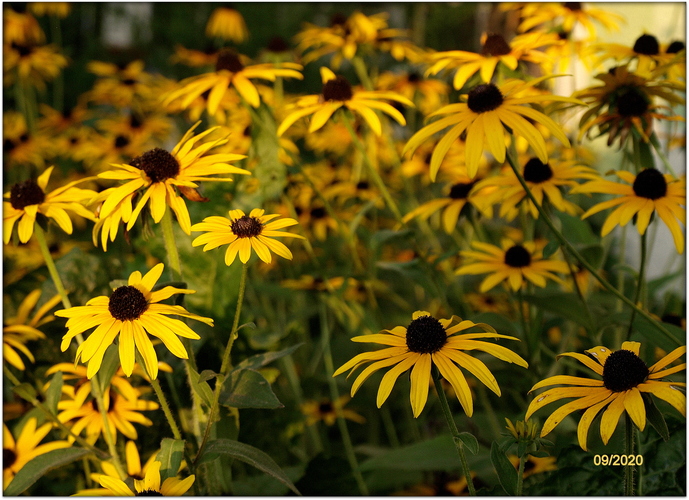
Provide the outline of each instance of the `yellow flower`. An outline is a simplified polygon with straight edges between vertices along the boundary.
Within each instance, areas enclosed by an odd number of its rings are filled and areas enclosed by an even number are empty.
[[[249,35],[247,27],[243,17],[237,10],[227,7],[217,7],[211,14],[207,23],[205,32],[208,37],[214,37],[232,41],[236,43],[241,43],[247,39]]]
[[[225,254],[225,262],[228,266],[232,264],[238,254],[242,263],[248,262],[252,248],[262,261],[268,263],[272,261],[271,251],[284,258],[291,260],[292,254],[286,245],[272,238],[279,237],[305,238],[299,235],[278,230],[298,223],[295,219],[287,218],[273,221],[279,214],[264,215],[264,209],[253,209],[247,216],[241,209],[229,210],[230,219],[219,216],[206,217],[203,222],[192,225],[192,231],[208,231],[203,235],[199,236],[193,240],[192,246],[205,245],[204,252],[225,244],[229,245]]]
[[[113,442],[116,442],[118,431],[130,439],[137,440],[138,434],[133,422],[146,426],[151,426],[153,422],[142,415],[140,411],[150,411],[158,409],[159,405],[155,402],[139,399],[140,392],[133,387],[121,384],[116,392],[111,386],[103,392],[104,405],[107,410],[107,419]],[[78,419],[69,427],[75,435],[79,435],[82,431],[86,429],[86,441],[93,444],[104,431],[104,423],[95,399],[90,398],[90,387],[81,386],[76,391],[73,398],[62,399],[58,404],[58,419],[66,424],[73,420]],[[68,441],[73,442],[74,438],[70,436]]]
[[[143,108],[148,112],[156,109],[162,90],[168,86],[168,80],[157,74],[151,74],[144,71],[145,63],[141,60],[135,60],[123,67],[110,63],[99,61],[92,61],[88,63],[87,70],[99,77],[94,84],[92,89],[86,93],[84,98],[97,104],[108,104],[117,108],[132,107],[139,109]]]
[[[455,273],[459,275],[492,273],[484,279],[479,288],[480,293],[487,292],[501,282],[507,280],[512,291],[516,292],[521,289],[527,279],[538,287],[546,287],[546,278],[562,283],[561,279],[552,272],[568,273],[569,269],[566,262],[542,259],[542,253],[533,242],[526,242],[518,244],[511,240],[506,238],[502,240],[502,248],[486,243],[476,241],[472,242],[472,247],[480,251],[462,251],[461,256],[469,260],[469,263],[462,266]]]
[[[500,359],[527,368],[527,362],[510,350],[499,345],[474,339],[487,338],[500,338],[520,340],[514,337],[498,334],[490,325],[464,320],[456,316],[449,319],[438,320],[425,311],[416,311],[412,316],[412,322],[406,327],[398,326],[390,330],[383,330],[377,334],[352,337],[353,342],[369,342],[392,346],[381,350],[359,354],[336,370],[333,376],[355,369],[370,361],[374,361],[357,377],[352,386],[351,393],[352,397],[368,377],[380,369],[394,365],[383,377],[377,395],[377,405],[379,409],[391,393],[398,376],[412,368],[410,399],[414,417],[418,417],[427,401],[432,366],[436,366],[443,378],[450,382],[467,416],[473,415],[473,402],[469,387],[460,367],[468,371],[499,396],[501,392],[494,377],[483,362],[462,352],[466,350],[478,350],[486,352]],[[458,333],[475,327],[481,328],[485,333]]]
[[[207,109],[209,115],[214,116],[223,97],[230,87],[234,87],[241,96],[254,108],[260,106],[260,97],[257,89],[250,79],[260,79],[275,81],[277,77],[303,79],[303,75],[299,72],[302,68],[300,64],[286,62],[279,65],[266,63],[247,66],[240,56],[231,49],[224,49],[217,56],[215,71],[191,77],[181,81],[179,88],[164,95],[163,104],[165,106],[176,100],[181,98],[181,108],[185,109],[198,97],[205,92],[210,91],[208,98]]]
[[[37,215],[41,214],[52,219],[68,234],[72,234],[73,224],[66,210],[93,221],[94,215],[82,205],[97,193],[91,190],[73,187],[89,178],[84,178],[67,184],[48,193],[46,191],[49,179],[54,167],[50,167],[35,180],[30,179],[12,186],[9,192],[5,193],[4,197],[10,201],[3,201],[3,240],[5,244],[9,243],[15,223],[18,221],[18,235],[21,243],[27,243],[32,236]]]
[[[337,417],[337,409],[341,410],[344,418],[359,423],[365,423],[366,419],[352,410],[344,409],[344,405],[351,399],[348,395],[343,395],[333,402],[327,399],[323,399],[319,401],[306,401],[301,406],[301,411],[307,418],[306,425],[312,425],[322,420],[326,425],[331,426],[335,424]]]
[[[490,83],[498,64],[513,71],[517,69],[520,61],[536,64],[547,62],[547,58],[543,52],[536,50],[541,47],[560,44],[562,43],[556,35],[536,32],[516,36],[509,44],[500,34],[484,33],[481,38],[482,48],[479,54],[460,50],[433,53],[428,57],[432,64],[426,72],[427,75],[434,75],[443,70],[457,68],[453,80],[453,87],[459,91],[474,74],[479,73],[482,82]]]
[[[435,79],[426,79],[416,72],[398,74],[390,72],[384,72],[378,78],[376,82],[376,87],[381,90],[393,92],[404,97],[417,104],[420,111],[425,114],[435,111],[447,102],[447,96],[449,92],[449,87],[445,82]]]
[[[38,456],[57,449],[70,447],[72,445],[67,441],[55,441],[41,445],[39,444],[53,428],[53,424],[47,423],[37,428],[37,418],[30,418],[24,425],[19,436],[16,440],[6,425],[3,423],[3,491],[10,484],[17,472],[19,472],[26,463]]]
[[[45,36],[37,20],[29,13],[17,12],[13,7],[9,6],[3,9],[3,39],[5,44],[10,44],[14,43],[23,44],[32,44],[43,43],[45,40]]]
[[[595,66],[599,66],[602,62],[608,59],[613,59],[617,62],[624,61],[628,64],[631,61],[636,60],[635,72],[646,77],[657,67],[671,62],[674,58],[675,54],[662,51],[659,42],[655,36],[648,34],[644,34],[637,38],[631,47],[626,45],[610,43],[598,44],[591,47],[591,51],[595,53],[601,53],[601,57],[595,62]]]
[[[24,117],[21,113],[13,111],[4,111],[3,116],[3,156],[6,168],[14,169],[28,165],[36,166],[40,170],[45,169],[46,159],[52,158],[57,149],[52,138],[44,132],[40,130],[34,133],[29,131]]]
[[[578,2],[528,2],[521,10],[522,21],[518,28],[520,32],[525,32],[539,25],[550,22],[558,23],[565,32],[571,32],[578,23],[586,28],[591,38],[596,36],[594,21],[601,24],[610,31],[619,31],[619,23],[624,22],[624,18],[618,14],[610,12]]]
[[[63,19],[69,15],[71,7],[69,2],[28,2],[28,10],[38,17],[47,16],[55,17]]]
[[[230,154],[205,154],[208,150],[225,143],[227,139],[218,139],[202,144],[196,143],[219,127],[214,127],[192,137],[193,130],[201,123],[197,122],[182,138],[170,153],[160,148],[155,148],[135,158],[128,164],[114,165],[117,169],[101,173],[99,177],[103,178],[128,181],[111,192],[105,200],[100,210],[100,218],[105,218],[112,214],[125,199],[141,188],[146,188],[132,213],[123,213],[122,221],[127,222],[127,231],[132,228],[144,206],[150,201],[150,211],[154,222],[159,223],[168,206],[174,211],[181,228],[186,234],[190,234],[191,226],[190,218],[186,205],[181,197],[176,194],[176,188],[186,197],[194,201],[203,199],[196,191],[198,181],[231,181],[232,179],[213,177],[208,176],[219,174],[250,174],[244,170],[226,163],[246,158],[244,155]]]
[[[651,217],[655,212],[664,221],[672,234],[677,251],[681,254],[684,250],[684,235],[679,223],[685,224],[686,210],[682,207],[686,205],[686,176],[676,179],[670,174],[662,174],[654,168],[648,168],[635,175],[626,171],[614,171],[615,175],[628,184],[605,180],[594,180],[573,188],[571,192],[582,193],[601,193],[622,195],[616,198],[596,204],[583,214],[582,219],[612,207],[618,206],[607,218],[602,228],[601,235],[606,237],[616,225],[624,226],[634,217],[640,235],[644,234],[650,222]]]
[[[544,114],[524,104],[548,101],[557,101],[584,104],[576,99],[546,94],[519,97],[516,95],[553,76],[546,76],[527,82],[516,80],[509,80],[499,87],[491,83],[478,85],[468,93],[467,102],[456,103],[445,106],[428,116],[449,115],[423,128],[414,134],[404,147],[403,154],[412,153],[422,143],[436,133],[452,125],[452,127],[437,144],[431,159],[431,179],[435,180],[441,162],[451,145],[463,132],[467,131],[465,155],[468,175],[472,178],[476,175],[485,144],[498,163],[503,163],[506,157],[505,128],[509,128],[512,134],[524,137],[542,162],[548,162],[547,148],[544,138],[529,120],[539,123],[548,129],[565,147],[570,147],[569,141],[562,130],[561,126]]]
[[[68,331],[62,339],[61,350],[65,351],[75,336],[92,328],[98,326],[79,347],[76,354],[75,364],[80,361],[88,362],[87,377],[92,378],[100,368],[105,351],[119,335],[119,356],[123,372],[130,377],[134,368],[136,348],[143,358],[146,370],[152,379],[156,379],[158,372],[158,361],[155,351],[147,333],[160,339],[172,354],[182,359],[188,359],[187,351],[177,336],[193,339],[201,338],[181,320],[169,318],[165,315],[174,315],[194,319],[213,326],[213,320],[190,313],[181,306],[164,305],[160,302],[178,293],[189,294],[195,291],[168,286],[156,291],[152,291],[162,274],[164,266],[161,262],[143,276],[138,270],[131,274],[127,285],[115,289],[110,297],[100,296],[89,300],[85,306],[78,306],[57,311],[54,315],[69,318],[66,324]]]
[[[68,65],[67,59],[60,53],[58,48],[52,45],[21,45],[16,43],[11,45],[4,45],[3,51],[4,86],[9,86],[18,81],[31,84],[40,90],[45,90],[45,82],[53,80],[59,75],[60,71]]]
[[[643,432],[646,422],[646,412],[642,393],[652,394],[669,403],[685,416],[686,397],[678,387],[685,387],[685,383],[662,382],[660,379],[686,369],[686,362],[668,369],[666,367],[686,352],[686,346],[679,347],[650,367],[639,357],[640,342],[624,342],[619,350],[613,351],[603,346],[598,346],[586,351],[587,355],[571,352],[560,354],[576,359],[602,377],[602,380],[564,375],[558,375],[542,380],[532,387],[531,391],[553,385],[562,385],[569,386],[550,389],[542,393],[531,402],[526,413],[526,420],[535,412],[546,405],[564,398],[577,398],[554,411],[544,423],[540,437],[546,436],[568,415],[574,411],[587,409],[582,416],[578,426],[578,441],[583,450],[587,451],[587,437],[589,429],[597,414],[607,406],[600,423],[600,430],[603,443],[607,444],[615,430],[621,414],[626,411],[636,426]]]
[[[196,476],[192,475],[181,481],[175,477],[169,477],[161,484],[160,470],[161,462],[154,461],[149,467],[143,480],[135,482],[135,487],[136,493],[131,490],[124,481],[105,475],[100,475],[99,482],[103,487],[109,490],[113,496],[182,496],[190,489],[194,482]]]
[[[323,84],[321,94],[301,97],[292,107],[296,108],[288,114],[278,128],[277,132],[280,137],[291,125],[301,118],[312,115],[311,122],[308,131],[313,132],[319,130],[338,109],[344,107],[362,116],[373,132],[380,137],[382,133],[382,125],[374,110],[380,110],[393,118],[402,125],[406,124],[404,116],[391,105],[379,100],[391,100],[413,107],[413,102],[404,97],[392,92],[378,91],[355,91],[343,76],[337,76],[325,66],[320,68]]]
[[[24,344],[29,341],[45,338],[44,334],[36,328],[54,319],[53,315],[45,316],[48,312],[60,302],[61,298],[59,294],[47,300],[35,313],[29,321],[29,314],[39,301],[42,291],[38,289],[29,293],[19,306],[15,317],[4,319],[3,334],[3,359],[19,370],[25,370],[25,365],[15,349],[19,350],[33,363],[34,357]]]

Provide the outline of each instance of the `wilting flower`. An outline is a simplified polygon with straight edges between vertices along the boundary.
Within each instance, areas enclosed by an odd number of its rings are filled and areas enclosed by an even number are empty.
[[[596,204],[583,214],[582,219],[609,208],[617,207],[608,217],[602,227],[601,235],[604,236],[610,233],[616,225],[624,226],[634,217],[639,234],[644,235],[654,212],[664,221],[672,234],[677,251],[683,254],[684,246],[684,235],[679,223],[685,224],[686,213],[686,176],[677,179],[669,174],[663,174],[653,168],[648,168],[635,175],[626,171],[614,171],[615,175],[628,184],[600,179],[591,181],[573,188],[571,192],[582,193],[602,193],[622,196]]]
[[[441,376],[451,384],[467,416],[473,415],[473,401],[469,387],[460,367],[468,371],[499,396],[501,392],[494,377],[483,362],[462,352],[468,350],[478,350],[486,352],[500,359],[527,368],[528,363],[511,350],[493,343],[475,340],[483,338],[500,338],[520,340],[514,337],[498,334],[490,325],[464,320],[456,316],[439,320],[424,311],[418,311],[413,314],[411,323],[406,327],[398,326],[390,330],[383,330],[377,334],[352,337],[353,342],[369,342],[392,346],[381,350],[359,354],[336,370],[333,377],[374,360],[354,381],[351,391],[352,397],[368,377],[380,369],[395,365],[383,377],[377,394],[377,407],[381,406],[389,396],[398,377],[411,368],[411,386],[410,399],[414,417],[418,417],[427,401],[432,366],[437,366]],[[458,333],[475,327],[482,329],[485,333]]]
[[[208,37],[220,38],[226,40],[230,40],[236,43],[241,43],[247,39],[249,35],[247,27],[243,17],[237,10],[227,7],[217,7],[211,14],[207,23],[205,32]]]
[[[194,319],[213,326],[213,320],[190,313],[181,306],[158,303],[178,293],[189,294],[195,291],[167,286],[159,290],[152,291],[163,272],[164,265],[160,262],[142,277],[139,271],[134,272],[129,276],[128,284],[115,289],[110,297],[100,296],[89,300],[85,306],[79,306],[57,311],[54,315],[69,318],[66,324],[68,331],[62,340],[61,351],[65,351],[75,336],[92,328],[98,326],[78,348],[75,362],[88,362],[87,377],[92,378],[100,368],[105,351],[118,337],[120,362],[125,375],[132,376],[135,360],[135,348],[139,351],[144,361],[146,371],[152,379],[156,379],[158,372],[158,360],[153,346],[147,333],[160,339],[172,354],[182,359],[188,359],[188,353],[177,336],[193,339],[201,338],[182,321],[166,316],[173,315]]]
[[[229,245],[225,254],[225,262],[229,267],[238,255],[242,263],[248,262],[252,248],[263,262],[270,263],[272,260],[271,251],[284,258],[291,260],[292,254],[286,245],[272,238],[279,237],[305,238],[299,235],[278,230],[298,223],[295,219],[287,218],[273,221],[279,214],[264,215],[264,209],[253,209],[248,216],[243,211],[237,209],[229,211],[230,219],[219,216],[206,217],[203,222],[195,224],[191,229],[195,231],[208,231],[203,235],[199,236],[193,240],[192,246],[205,245],[204,252],[225,244]]]
[[[576,359],[599,375],[602,379],[557,375],[543,380],[532,387],[531,391],[553,385],[563,385],[568,386],[549,389],[542,393],[531,402],[526,414],[527,421],[533,413],[546,405],[564,398],[577,398],[554,411],[544,423],[541,433],[542,437],[546,436],[568,415],[575,411],[586,409],[581,418],[578,427],[578,440],[582,450],[587,450],[587,437],[589,429],[597,414],[607,406],[600,422],[600,430],[603,443],[607,444],[616,429],[621,414],[626,411],[636,426],[643,432],[646,422],[646,411],[642,393],[651,394],[669,403],[685,416],[686,397],[679,387],[685,387],[685,383],[664,382],[660,379],[686,369],[686,362],[670,368],[665,367],[686,353],[686,346],[677,348],[649,368],[639,356],[640,342],[624,342],[619,350],[613,351],[603,346],[598,346],[586,351],[587,355],[574,352],[564,353],[559,356],[568,356]]]

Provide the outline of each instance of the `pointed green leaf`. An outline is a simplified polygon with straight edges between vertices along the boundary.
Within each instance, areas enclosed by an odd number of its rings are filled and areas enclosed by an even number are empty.
[[[107,348],[100,368],[96,376],[100,384],[102,393],[105,393],[109,385],[111,380],[115,373],[121,367],[119,356],[118,348],[113,344]]]
[[[208,443],[202,455],[199,459],[198,464],[213,460],[220,455],[226,455],[242,461],[256,468],[273,477],[287,486],[294,492],[300,496],[300,493],[292,482],[270,456],[258,449],[249,445],[234,440],[226,439],[218,439]]]
[[[361,463],[359,468],[363,471],[378,470],[433,471],[450,471],[457,470],[461,465],[451,434],[444,434],[429,440],[385,451]]]
[[[500,483],[507,493],[508,495],[512,496],[516,495],[517,489],[518,472],[506,456],[500,449],[497,443],[493,442],[491,446],[491,461],[497,473]]]
[[[225,383],[224,388],[220,395],[219,402],[223,405],[236,408],[255,408],[272,409],[285,407],[277,398],[273,392],[267,380],[258,371],[246,369],[232,371]]]
[[[37,396],[37,393],[34,387],[27,383],[22,383],[12,389],[15,393],[25,400],[31,402],[35,400]]]
[[[68,464],[85,456],[93,452],[86,449],[73,447],[54,450],[38,456],[31,460],[22,467],[11,482],[3,492],[4,496],[17,496],[24,492],[49,471]]]
[[[667,424],[662,414],[657,407],[653,399],[649,393],[642,393],[642,397],[643,397],[647,420],[652,427],[657,431],[664,441],[668,441],[670,436]]]
[[[168,478],[177,476],[184,454],[184,441],[170,438],[164,438],[161,443],[161,448],[156,457],[156,461],[161,462],[160,474],[161,478],[161,484]]]
[[[53,415],[57,415],[57,405],[62,396],[63,376],[62,372],[58,370],[54,375],[51,380],[48,388],[46,392],[46,400],[45,405],[50,411]]]
[[[551,312],[570,320],[588,329],[591,329],[591,320],[588,312],[577,295],[573,293],[561,293],[550,291],[532,295],[524,295],[523,299],[532,304],[545,311]]]
[[[542,256],[545,260],[551,256],[559,249],[560,245],[559,241],[555,240],[551,241],[545,246],[543,250]]]
[[[271,362],[290,354],[300,347],[304,343],[300,343],[290,347],[279,351],[269,352],[252,356],[238,364],[235,370],[250,369],[254,370],[264,366]]]
[[[205,379],[189,366],[188,368],[190,376],[189,378],[192,389],[202,400],[205,405],[210,408],[213,400],[213,392]],[[203,370],[207,377],[207,372],[211,370]]]
[[[479,448],[479,444],[475,436],[468,432],[463,432],[459,434],[458,438],[467,449],[474,455],[478,454]]]

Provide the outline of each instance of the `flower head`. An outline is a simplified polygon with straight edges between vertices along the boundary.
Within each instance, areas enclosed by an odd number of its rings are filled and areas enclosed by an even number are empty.
[[[230,219],[219,216],[206,217],[203,222],[195,224],[192,228],[193,231],[208,231],[203,235],[199,236],[193,240],[192,246],[205,245],[204,252],[228,243],[224,261],[228,266],[232,264],[238,254],[242,263],[248,262],[252,248],[263,262],[269,263],[272,261],[271,251],[284,258],[291,260],[292,254],[286,245],[272,238],[279,237],[305,238],[299,235],[277,230],[297,224],[296,220],[288,218],[273,221],[279,214],[264,215],[264,209],[253,209],[247,216],[241,209],[229,210]]]
[[[131,160],[129,164],[112,165],[116,168],[98,175],[102,178],[128,181],[110,192],[101,207],[99,217],[102,219],[110,216],[120,208],[121,203],[131,203],[131,195],[140,189],[145,189],[133,211],[126,210],[121,215],[128,231],[132,228],[144,206],[150,201],[150,209],[154,222],[160,222],[168,206],[173,210],[184,233],[190,234],[191,224],[189,213],[183,199],[177,195],[177,191],[181,192],[185,197],[194,201],[204,200],[196,190],[198,181],[232,181],[224,177],[210,177],[219,174],[250,174],[245,170],[227,163],[243,159],[245,155],[229,154],[205,154],[208,150],[226,143],[227,139],[218,139],[199,145],[200,140],[218,128],[214,127],[192,137],[193,130],[201,123],[197,122],[182,138],[170,152],[160,148],[155,148]]]
[[[578,440],[582,449],[587,451],[587,437],[589,429],[597,414],[607,407],[601,418],[600,429],[602,441],[606,445],[615,431],[620,415],[626,411],[636,426],[643,431],[646,423],[646,412],[642,393],[652,394],[669,403],[685,416],[686,397],[679,389],[685,383],[662,382],[661,379],[686,368],[685,362],[670,368],[666,367],[686,352],[686,346],[679,347],[649,367],[639,356],[640,342],[624,342],[619,350],[613,351],[603,346],[598,346],[586,351],[586,355],[572,352],[559,355],[575,358],[603,378],[599,379],[559,375],[547,378],[533,386],[531,391],[552,385],[563,385],[567,386],[549,389],[539,395],[530,403],[526,415],[527,421],[534,412],[547,405],[564,398],[577,398],[554,411],[544,423],[541,433],[541,438],[553,430],[566,416],[575,411],[585,409],[578,426]]]
[[[413,314],[411,323],[406,327],[398,326],[390,330],[383,330],[377,334],[352,337],[353,342],[371,342],[391,346],[380,350],[359,354],[343,365],[332,376],[336,376],[374,360],[354,381],[351,392],[352,397],[366,379],[381,368],[393,366],[383,377],[377,394],[377,407],[381,406],[389,396],[398,377],[407,370],[412,369],[410,399],[414,417],[418,417],[427,401],[432,366],[436,366],[443,378],[450,382],[467,416],[473,415],[473,402],[469,387],[460,367],[468,371],[499,396],[500,389],[495,379],[483,362],[463,352],[469,350],[478,350],[486,352],[500,359],[527,368],[527,362],[511,350],[496,344],[474,339],[491,338],[519,339],[496,333],[491,326],[482,323],[478,324],[453,316],[449,319],[438,320],[425,311],[418,311]],[[482,329],[485,333],[458,333],[476,327]]]
[[[148,469],[143,480],[135,482],[135,492],[131,490],[124,481],[105,475],[99,475],[99,483],[105,488],[114,496],[182,496],[190,489],[193,484],[195,479],[195,475],[191,475],[183,480],[180,480],[175,477],[170,477],[161,483],[160,468],[162,464],[158,461],[153,461]]]
[[[653,168],[646,168],[636,175],[626,171],[614,171],[615,175],[628,184],[624,184],[602,179],[594,180],[573,188],[571,192],[582,193],[604,193],[621,196],[596,204],[581,216],[585,218],[608,208],[617,207],[607,218],[602,228],[601,235],[605,236],[611,232],[616,225],[624,226],[634,218],[639,234],[644,234],[651,220],[651,216],[655,213],[664,221],[672,234],[677,251],[681,254],[684,249],[684,237],[680,223],[685,224],[686,214],[686,177],[675,179],[671,174],[663,174]]]
[[[344,408],[344,406],[350,399],[348,395],[343,395],[334,401],[323,399],[319,401],[310,400],[303,403],[300,408],[302,413],[307,417],[306,421],[306,425],[312,425],[319,421],[323,421],[326,425],[331,426],[335,424],[337,417],[338,410],[342,412],[343,418],[359,423],[365,423],[366,419],[354,411]]]
[[[423,128],[414,134],[404,147],[403,154],[412,153],[421,144],[437,132],[452,126],[439,142],[432,155],[430,175],[434,181],[440,165],[451,144],[464,132],[467,131],[465,156],[468,175],[473,178],[476,174],[485,144],[498,163],[504,163],[506,155],[505,132],[524,137],[542,162],[548,162],[548,155],[544,137],[528,120],[536,121],[545,127],[565,146],[570,147],[570,143],[559,125],[549,117],[525,104],[547,101],[560,101],[578,104],[584,104],[576,99],[547,94],[518,97],[519,93],[523,92],[553,76],[546,76],[527,82],[516,80],[509,80],[500,86],[490,83],[478,85],[469,91],[466,102],[447,105],[428,116],[448,115]]]
[[[74,187],[78,184],[89,179],[85,178],[67,184],[48,193],[47,186],[54,167],[50,167],[36,179],[28,179],[20,183],[14,184],[4,196],[3,209],[3,240],[5,244],[9,243],[15,223],[18,221],[18,235],[21,243],[27,243],[32,236],[37,215],[41,214],[46,217],[53,219],[65,233],[71,234],[73,226],[67,210],[90,220],[94,220],[93,214],[82,205],[96,195],[95,191]]]
[[[205,32],[208,37],[220,38],[226,40],[230,40],[236,43],[241,43],[247,39],[249,35],[247,27],[243,17],[237,10],[227,7],[217,7],[211,14],[207,23]]]
[[[160,263],[143,276],[138,270],[131,274],[127,285],[115,289],[110,297],[100,296],[89,300],[85,306],[79,306],[57,311],[54,315],[69,318],[66,324],[68,331],[61,342],[61,351],[65,351],[75,336],[92,328],[97,327],[78,348],[75,362],[88,362],[87,377],[92,378],[100,368],[105,351],[119,335],[119,355],[122,368],[126,376],[131,376],[134,368],[136,347],[143,359],[146,371],[152,379],[156,379],[158,371],[158,360],[153,346],[147,333],[160,339],[176,357],[187,360],[188,354],[178,336],[193,339],[201,338],[182,321],[166,316],[173,315],[194,319],[213,326],[213,320],[190,313],[180,306],[165,305],[158,303],[176,294],[191,294],[195,291],[167,286],[159,290],[152,291],[163,272],[164,265]]]

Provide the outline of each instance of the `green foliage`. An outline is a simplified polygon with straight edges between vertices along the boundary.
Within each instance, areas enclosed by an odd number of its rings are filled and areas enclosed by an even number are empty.
[[[497,473],[500,483],[509,496],[514,496],[517,492],[517,482],[518,476],[517,471],[507,457],[504,450],[494,441],[491,445],[491,451],[490,453],[491,461]]]
[[[156,461],[161,462],[160,472],[161,480],[161,485],[168,477],[176,477],[184,457],[184,441],[170,438],[164,438],[161,443],[160,450],[156,456]]]
[[[12,481],[7,488],[3,492],[5,496],[16,496],[24,492],[29,488],[40,478],[51,470],[59,468],[77,460],[91,453],[89,450],[78,448],[64,448],[47,452],[32,459],[17,473]]]

